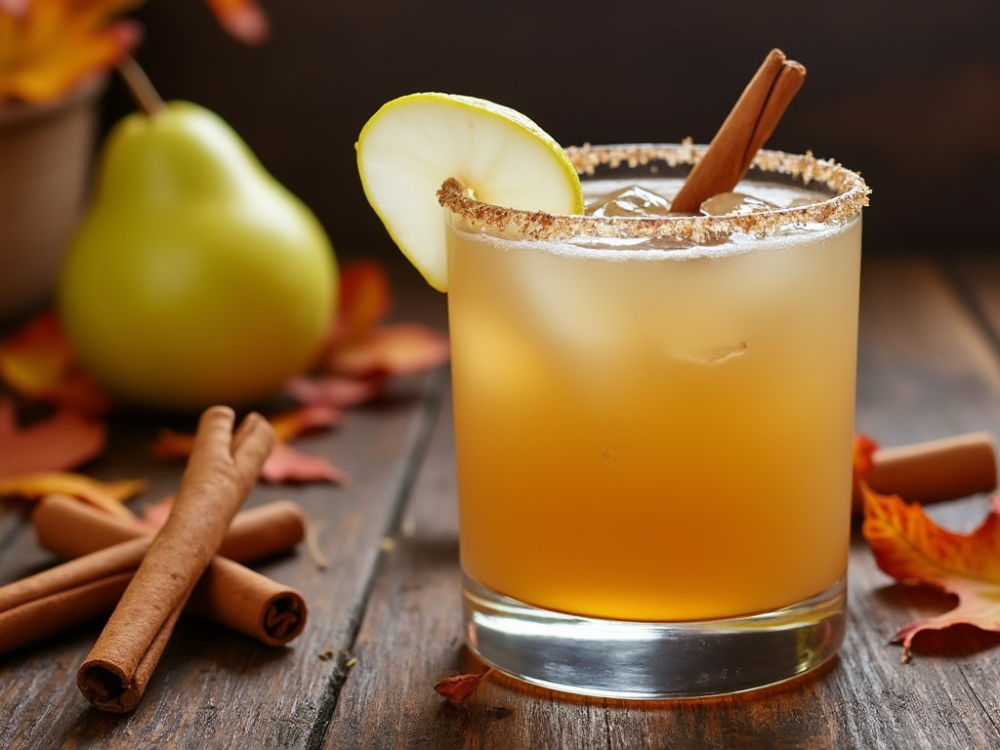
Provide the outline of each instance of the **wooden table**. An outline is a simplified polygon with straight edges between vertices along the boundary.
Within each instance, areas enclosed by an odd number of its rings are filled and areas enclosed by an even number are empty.
[[[351,412],[348,424],[332,434],[300,439],[302,450],[327,455],[354,478],[350,486],[257,487],[249,504],[287,497],[299,502],[319,528],[320,547],[331,563],[325,571],[303,550],[259,565],[257,569],[304,592],[311,610],[306,632],[288,648],[271,649],[190,616],[182,620],[139,707],[129,715],[110,715],[91,709],[75,686],[75,672],[100,630],[97,623],[0,658],[0,747],[19,748],[577,748],[986,748],[1000,745],[1000,637],[958,627],[941,643],[918,640],[913,662],[901,664],[901,649],[887,641],[905,623],[951,608],[949,596],[897,586],[877,569],[865,542],[856,531],[851,548],[849,629],[841,656],[818,673],[757,693],[710,700],[643,703],[584,699],[526,688],[498,676],[483,683],[470,703],[460,708],[445,704],[431,688],[440,678],[479,668],[462,647],[451,419],[447,371],[395,383],[383,400]],[[864,267],[857,426],[887,446],[1000,426],[1000,261],[983,256],[941,262],[916,256],[869,257]],[[112,447],[87,470],[100,478],[150,477],[150,501],[176,488],[181,466],[150,459],[146,447],[158,425],[148,418],[124,417],[114,423]],[[0,582],[12,581],[54,562],[35,542],[22,505],[6,504],[0,516]],[[932,516],[955,529],[971,530],[985,515],[988,498],[975,497],[932,507]],[[443,300],[408,276],[400,317],[421,317],[443,325]]]

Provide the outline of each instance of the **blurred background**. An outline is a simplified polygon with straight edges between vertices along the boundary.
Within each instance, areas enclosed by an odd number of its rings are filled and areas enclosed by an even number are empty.
[[[787,151],[809,150],[862,172],[874,192],[866,218],[866,254],[923,251],[946,254],[954,248],[990,248],[996,244],[993,223],[1000,200],[1000,43],[1000,4],[994,0],[843,0],[827,3],[786,0],[673,2],[636,0],[556,2],[528,0],[261,0],[274,28],[270,42],[260,47],[244,47],[224,34],[201,0],[151,0],[135,14],[146,26],[146,37],[136,56],[165,98],[193,100],[218,112],[246,139],[268,169],[312,207],[324,224],[340,256],[398,257],[361,191],[353,145],[363,124],[386,100],[411,92],[433,90],[481,96],[516,108],[535,120],[562,144],[709,140],[771,46],[808,67],[807,81],[767,145]],[[132,108],[127,96],[116,81],[104,99],[105,127]]]

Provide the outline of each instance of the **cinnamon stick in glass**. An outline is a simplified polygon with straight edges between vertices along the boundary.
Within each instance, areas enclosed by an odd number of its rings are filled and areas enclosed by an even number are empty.
[[[273,431],[265,419],[255,412],[248,415],[234,432],[235,415],[229,407],[214,406],[201,416],[192,452],[168,520],[150,544],[142,562],[87,659],[82,663],[76,679],[81,692],[97,708],[115,713],[133,709],[141,697],[186,602],[221,545],[227,527],[255,483],[274,442]]]
[[[806,70],[800,63],[786,59],[782,50],[774,49],[769,53],[700,159],[690,172],[682,187],[671,203],[671,211],[681,213],[697,213],[705,200],[717,194],[732,191],[748,170],[757,152],[770,137],[790,102],[804,81]]]

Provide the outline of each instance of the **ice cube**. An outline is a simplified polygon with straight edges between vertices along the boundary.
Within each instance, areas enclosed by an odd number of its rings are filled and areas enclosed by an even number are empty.
[[[701,204],[702,213],[711,216],[742,215],[772,210],[778,208],[776,204],[742,193],[729,192],[716,195],[708,199]]]
[[[598,198],[586,207],[586,213],[596,217],[633,216],[664,216],[670,214],[670,206],[669,201],[657,194],[636,185],[632,185],[614,191]]]

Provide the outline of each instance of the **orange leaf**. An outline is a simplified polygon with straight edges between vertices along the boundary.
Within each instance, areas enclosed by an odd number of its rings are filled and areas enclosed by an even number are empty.
[[[111,68],[139,43],[141,36],[139,24],[127,19],[111,20],[115,16],[140,4],[139,0],[79,0],[75,2],[57,2],[53,0],[34,0],[18,18],[0,16],[0,34],[6,41],[4,53],[0,61],[0,99],[13,98],[36,102],[51,101],[67,92],[86,79]]]
[[[324,405],[308,405],[273,417],[269,419],[277,440],[283,442],[288,442],[304,432],[319,428],[337,426],[342,421],[342,413],[339,409]]]
[[[956,533],[936,525],[918,504],[907,504],[897,496],[883,496],[862,485],[866,510],[863,532],[873,551],[878,565],[886,573],[902,583],[910,585],[928,585],[958,596],[958,606],[949,612],[908,625],[897,633],[893,640],[904,644],[903,660],[908,662],[913,638],[924,630],[941,630],[955,624],[966,624],[990,631],[1000,631],[1000,498],[993,498],[991,509],[981,525],[970,534]]]
[[[362,261],[351,262],[340,270],[340,286],[339,307],[337,324],[334,328],[334,346],[361,342],[370,334],[377,324],[386,317],[391,307],[391,294],[389,282],[383,267],[375,261]]]
[[[151,452],[156,458],[169,459],[186,458],[192,452],[194,441],[194,434],[183,434],[164,428],[159,431],[156,439],[150,447]]]
[[[363,341],[335,348],[329,354],[326,365],[330,372],[360,378],[409,375],[426,371],[446,363],[450,355],[449,341],[446,335],[417,323],[401,323],[380,328],[370,333]]]
[[[70,409],[61,409],[48,418],[19,430],[13,403],[8,399],[0,397],[0,478],[36,471],[59,471],[74,468],[99,455],[105,446],[106,428],[104,424],[87,419]]]
[[[372,400],[384,388],[384,378],[359,379],[333,376],[321,376],[315,377],[299,376],[289,380],[285,387],[285,393],[305,405],[319,405],[337,408],[344,408],[361,404]]]
[[[96,415],[106,413],[111,407],[110,399],[77,365],[58,319],[52,311],[41,314],[27,323],[17,332],[0,343],[0,377],[12,388],[31,400],[73,407],[87,414]]]
[[[286,443],[277,442],[261,469],[261,478],[266,482],[274,484],[296,482],[326,481],[344,485],[349,484],[349,477],[342,471],[323,458],[304,454]]]
[[[873,466],[873,455],[879,447],[878,443],[865,434],[860,433],[855,436],[853,444],[853,461],[852,470],[854,486],[858,487],[871,473]]]
[[[133,518],[132,513],[123,505],[124,501],[145,489],[147,483],[143,480],[124,480],[113,482],[101,482],[85,475],[65,472],[37,472],[18,475],[0,479],[0,497],[19,497],[33,501],[50,494],[64,494],[79,498],[113,514],[124,517]]]
[[[207,5],[225,31],[237,40],[249,45],[260,45],[267,41],[270,35],[270,27],[268,19],[259,4],[254,0],[206,0]]]

